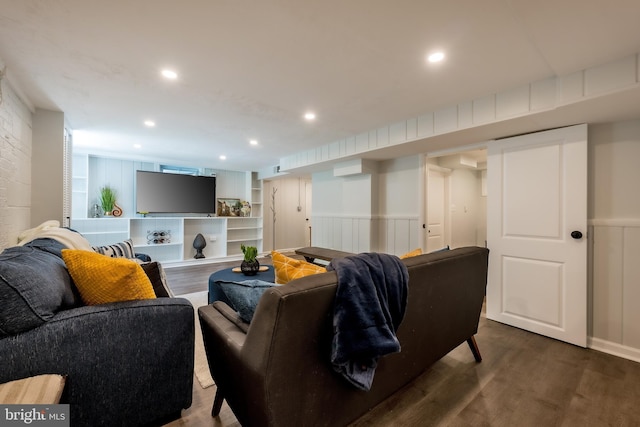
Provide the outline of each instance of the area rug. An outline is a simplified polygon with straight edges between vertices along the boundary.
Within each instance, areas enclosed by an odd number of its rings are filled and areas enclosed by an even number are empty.
[[[208,292],[205,291],[176,296],[190,301],[194,307],[195,323],[195,343],[194,366],[194,372],[196,377],[202,388],[207,388],[215,384],[210,374],[209,368],[204,347],[201,329],[197,311],[198,307],[208,305]]]

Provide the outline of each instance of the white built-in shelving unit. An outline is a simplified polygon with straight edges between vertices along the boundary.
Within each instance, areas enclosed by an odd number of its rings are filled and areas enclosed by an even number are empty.
[[[88,208],[88,157],[85,155],[72,155],[72,186],[71,190],[72,196],[72,207],[71,214],[72,218],[82,218],[87,216]]]
[[[72,211],[71,227],[84,235],[93,246],[109,245],[132,239],[136,253],[147,253],[151,258],[167,265],[179,265],[228,259],[238,259],[242,254],[241,245],[256,246],[260,254],[263,249],[263,236],[262,181],[258,179],[256,172],[223,172],[220,191],[225,195],[231,194],[239,196],[251,204],[251,217],[187,216],[151,216],[131,215],[133,206],[131,189],[134,185],[134,181],[116,180],[116,177],[133,175],[135,169],[149,166],[127,161],[103,160],[90,160],[88,155],[73,155]],[[121,217],[90,218],[91,211],[90,206],[94,199],[89,194],[97,192],[96,188],[103,183],[118,181],[120,199],[125,211],[125,216]],[[195,259],[196,249],[192,246],[197,234],[202,234],[206,242],[203,252],[205,259]],[[125,174],[124,170],[132,171]]]
[[[174,263],[205,262],[238,257],[241,253],[241,244],[255,246],[262,252],[262,235],[261,218],[257,217],[236,218],[232,217],[148,217],[146,218],[96,218],[72,219],[71,227],[84,235],[93,246],[109,245],[131,239],[136,253],[145,253],[153,259],[167,264]],[[193,241],[198,234],[202,234],[206,242],[203,252],[205,259],[194,259],[197,250],[193,247]]]

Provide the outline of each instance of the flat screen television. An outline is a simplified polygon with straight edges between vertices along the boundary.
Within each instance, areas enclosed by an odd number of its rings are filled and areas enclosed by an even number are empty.
[[[198,176],[137,170],[136,175],[136,213],[167,213],[200,214],[216,214],[216,176]]]

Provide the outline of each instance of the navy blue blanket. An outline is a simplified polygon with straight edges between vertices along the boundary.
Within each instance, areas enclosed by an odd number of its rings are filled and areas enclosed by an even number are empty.
[[[382,356],[400,351],[400,345],[395,333],[404,316],[407,301],[408,287],[408,271],[403,262],[396,256],[376,253],[364,253],[332,260],[326,270],[335,270],[338,278],[338,284],[334,303],[332,352],[331,361],[333,368],[355,386],[363,390],[370,390],[378,360]]]

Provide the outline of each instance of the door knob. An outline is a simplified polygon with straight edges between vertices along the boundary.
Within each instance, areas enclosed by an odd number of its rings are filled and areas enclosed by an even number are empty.
[[[581,239],[583,236],[582,232],[576,230],[571,232],[571,237],[575,239]]]

